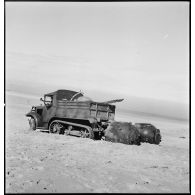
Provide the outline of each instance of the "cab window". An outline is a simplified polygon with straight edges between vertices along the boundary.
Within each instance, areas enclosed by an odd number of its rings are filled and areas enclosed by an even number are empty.
[[[51,96],[46,96],[45,95],[44,100],[45,105],[51,105],[53,100],[53,97]]]

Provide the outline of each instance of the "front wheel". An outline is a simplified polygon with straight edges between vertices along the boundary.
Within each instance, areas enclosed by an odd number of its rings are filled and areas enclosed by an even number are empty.
[[[30,130],[36,130],[36,123],[34,118],[30,118],[29,120]]]

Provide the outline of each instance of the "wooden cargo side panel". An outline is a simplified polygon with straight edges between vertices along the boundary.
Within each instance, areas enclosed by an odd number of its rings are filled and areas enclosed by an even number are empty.
[[[92,102],[90,109],[90,115],[97,118],[98,119],[103,120],[107,120],[114,119],[115,111],[115,106],[107,104],[93,103]]]
[[[67,102],[58,101],[58,104],[56,112],[56,116],[58,117],[65,118],[82,119],[88,119],[90,116],[90,112],[89,107],[90,109],[90,103],[86,102],[71,102],[67,101]]]

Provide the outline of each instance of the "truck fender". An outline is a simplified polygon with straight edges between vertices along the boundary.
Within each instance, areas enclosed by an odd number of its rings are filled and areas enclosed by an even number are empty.
[[[36,113],[35,113],[30,112],[26,114],[27,117],[31,117],[34,118],[34,119],[36,123],[36,127],[38,127],[41,121],[40,118],[40,116]]]

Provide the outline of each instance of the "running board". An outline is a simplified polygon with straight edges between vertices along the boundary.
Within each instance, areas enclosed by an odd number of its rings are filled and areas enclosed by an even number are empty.
[[[39,132],[49,132],[49,130],[45,129],[37,128],[36,131]]]

